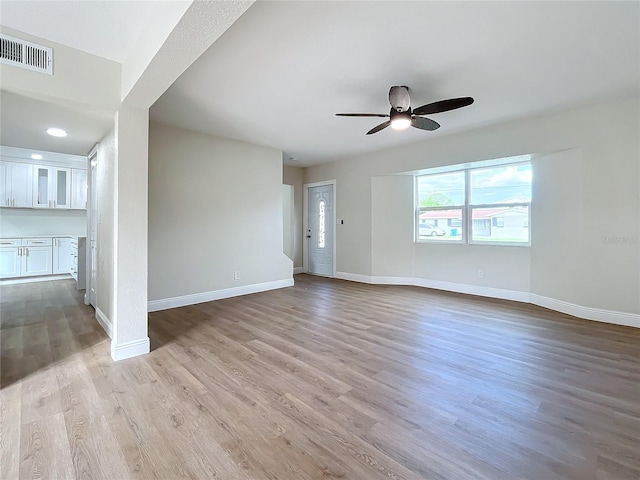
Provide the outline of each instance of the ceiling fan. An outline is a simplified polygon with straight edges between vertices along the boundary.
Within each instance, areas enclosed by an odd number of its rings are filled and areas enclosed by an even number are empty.
[[[373,134],[378,132],[389,126],[397,130],[405,129],[411,126],[419,129],[431,131],[438,129],[441,126],[436,122],[428,118],[421,116],[449,111],[470,105],[475,101],[472,97],[465,97],[443,100],[424,105],[411,110],[409,88],[405,86],[391,86],[389,93],[389,100],[391,107],[389,114],[349,113],[339,113],[335,116],[366,117],[377,117],[390,118],[388,120],[368,131],[367,135]]]

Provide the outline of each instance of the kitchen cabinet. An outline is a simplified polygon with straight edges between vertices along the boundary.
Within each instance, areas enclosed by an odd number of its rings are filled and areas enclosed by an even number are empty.
[[[74,237],[71,241],[72,262],[71,269],[71,274],[77,283],[77,289],[86,289],[86,237]]]
[[[21,247],[22,251],[22,256],[21,260],[22,264],[22,272],[21,276],[27,276],[52,275],[52,249],[50,244],[49,246],[29,247]]]
[[[20,254],[21,243],[21,239],[2,239],[0,242],[0,278],[6,278],[17,277],[21,275],[21,266],[19,252]]]
[[[71,209],[87,209],[87,170],[83,169],[77,169],[73,168],[71,171]]]
[[[66,274],[71,273],[72,263],[72,253],[71,238],[67,237],[53,237],[53,274]]]
[[[52,238],[26,238],[24,239],[4,239],[0,240],[0,278],[20,277],[46,275],[52,275]]]
[[[2,161],[0,164],[0,205],[4,207],[32,207],[32,191],[33,185],[32,181],[33,171],[33,166],[29,164]]]
[[[71,193],[71,168],[66,168],[49,166],[33,165],[33,201],[32,206],[35,208],[45,208],[66,209],[70,209]]]

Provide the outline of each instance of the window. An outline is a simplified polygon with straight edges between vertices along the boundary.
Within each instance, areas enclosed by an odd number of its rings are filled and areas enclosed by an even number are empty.
[[[508,163],[501,161],[493,161],[493,165],[487,166],[487,162],[478,162],[477,167],[473,164],[467,164],[454,171],[416,176],[416,241],[466,243],[501,244],[521,244],[528,245],[530,241],[530,216],[532,171],[530,162]]]
[[[418,230],[416,239],[421,240],[454,241],[461,242],[463,237],[463,211],[465,203],[465,171],[421,176],[417,177],[417,199],[418,205],[416,210]],[[425,224],[429,225],[432,228],[426,228]]]

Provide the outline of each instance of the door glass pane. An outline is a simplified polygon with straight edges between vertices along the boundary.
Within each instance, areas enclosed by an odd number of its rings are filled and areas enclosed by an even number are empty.
[[[66,205],[67,195],[67,172],[63,170],[59,170],[57,173],[57,205]]]
[[[37,173],[37,203],[40,205],[45,205],[49,202],[48,181],[49,170],[46,168],[38,168]]]
[[[325,248],[325,201],[321,199],[318,205],[318,248]]]

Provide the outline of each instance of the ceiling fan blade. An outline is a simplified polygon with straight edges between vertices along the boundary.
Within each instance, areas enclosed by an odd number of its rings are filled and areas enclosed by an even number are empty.
[[[380,117],[385,118],[390,116],[387,114],[379,114],[359,113],[339,113],[334,115],[338,116],[357,117]]]
[[[366,133],[368,135],[376,133],[385,128],[389,126],[392,123],[389,121],[387,121],[375,127]]]
[[[424,115],[440,113],[460,108],[473,104],[475,100],[471,97],[462,97],[460,98],[448,99],[428,104],[418,107],[413,110],[413,114],[418,115]]]
[[[438,123],[430,119],[422,117],[413,117],[412,120],[411,125],[416,128],[424,130],[432,131],[437,129],[441,126]]]

